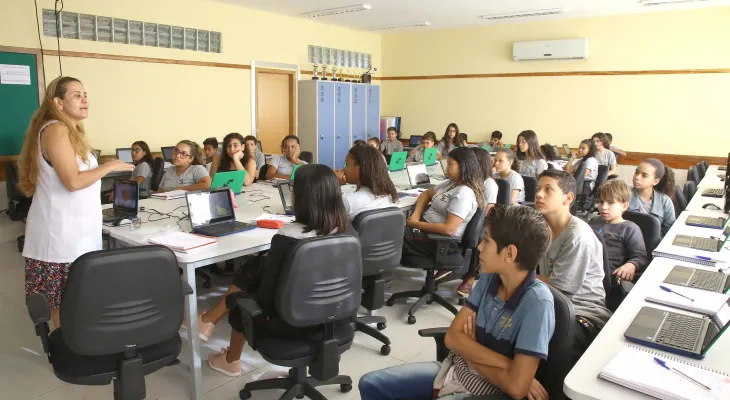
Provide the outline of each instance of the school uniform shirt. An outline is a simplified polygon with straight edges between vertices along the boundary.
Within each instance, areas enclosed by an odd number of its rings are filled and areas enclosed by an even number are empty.
[[[277,155],[272,157],[271,163],[270,165],[276,167],[276,173],[284,175],[290,175],[293,169],[294,165],[286,156],[281,155]],[[302,161],[302,165],[307,164],[306,162]]]
[[[140,194],[147,195],[149,191],[151,182],[152,174],[152,170],[150,165],[146,162],[142,162],[136,165],[132,173],[132,180],[136,180],[137,177],[143,177],[144,179],[143,183],[140,186]]]
[[[617,165],[616,155],[611,151],[609,150],[606,150],[603,155],[599,154],[597,151],[595,157],[599,165],[605,165],[609,167],[609,170],[612,166]]]
[[[525,199],[525,190],[524,181],[521,175],[514,170],[510,170],[510,172],[507,178],[502,178],[499,173],[494,173],[493,177],[496,179],[503,179],[507,180],[510,185],[510,190],[520,190],[517,198],[517,202],[523,202]],[[511,191],[510,193],[510,200],[511,198]]]
[[[445,157],[453,150],[457,147],[453,144],[447,148],[446,142],[443,140],[441,141],[440,141],[437,147],[438,151],[439,154]]]
[[[598,169],[599,164],[596,158],[592,157],[590,157],[584,160],[584,164],[586,169],[590,170],[589,175],[585,177],[586,180],[590,180],[594,181],[597,179]]]
[[[160,188],[165,191],[169,191],[174,190],[180,187],[187,186],[199,183],[202,178],[209,176],[209,174],[205,167],[201,165],[191,165],[180,175],[177,174],[176,167],[173,165],[166,169],[160,185]]]
[[[647,202],[643,201],[634,187],[629,203],[628,211],[638,212],[644,214],[652,215],[660,221],[662,236],[666,234],[674,223],[676,219],[674,205],[671,199],[665,194],[654,190],[652,199]]]
[[[266,163],[265,156],[263,152],[256,151],[255,154],[256,167],[257,173]]]
[[[350,221],[354,220],[358,214],[364,211],[391,207],[395,205],[389,195],[376,197],[370,188],[364,186],[355,192],[343,193],[342,197],[344,206]]]
[[[395,141],[395,142],[388,140],[383,141],[380,145],[380,151],[388,155],[392,154],[394,152],[398,152],[403,151],[404,147],[402,143],[398,140]]]
[[[432,223],[445,223],[449,213],[463,219],[461,224],[452,236],[459,238],[463,236],[466,226],[474,215],[478,206],[475,194],[469,187],[462,185],[456,185],[452,181],[447,179],[434,187],[435,193],[432,199],[430,206],[423,215],[423,219],[427,222]]]
[[[535,158],[530,161],[524,160],[520,161],[520,175],[528,176],[537,179],[542,172],[546,170],[548,166],[546,160],[539,158]]]
[[[484,181],[485,191],[485,204],[495,204],[497,201],[498,190],[498,186],[495,180],[489,178]]]

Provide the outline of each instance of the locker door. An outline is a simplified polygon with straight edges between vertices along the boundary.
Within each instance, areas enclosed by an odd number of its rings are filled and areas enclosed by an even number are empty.
[[[343,168],[346,156],[351,145],[350,134],[350,109],[351,105],[350,94],[351,85],[346,83],[335,83],[335,91],[335,152],[334,167],[338,169]]]
[[[318,153],[315,162],[321,164],[326,165],[333,169],[335,168],[334,157],[334,140],[335,136],[334,121],[335,101],[334,82],[319,82],[318,87],[318,109],[317,113],[318,127]]]
[[[372,137],[380,138],[380,86],[367,85],[367,120],[366,124],[367,130],[367,135],[368,139]]]
[[[357,140],[367,140],[366,119],[366,89],[364,84],[352,84],[352,121],[351,125],[352,139],[353,144]]]

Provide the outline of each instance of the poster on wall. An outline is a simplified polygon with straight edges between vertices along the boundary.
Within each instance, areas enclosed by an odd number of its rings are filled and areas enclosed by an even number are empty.
[[[0,64],[0,84],[15,85],[31,85],[30,67],[27,65],[20,65]]]

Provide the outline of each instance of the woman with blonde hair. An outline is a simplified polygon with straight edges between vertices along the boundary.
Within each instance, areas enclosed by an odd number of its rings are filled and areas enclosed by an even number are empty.
[[[82,122],[88,115],[88,103],[85,89],[79,80],[69,77],[60,77],[49,83],[42,103],[31,119],[19,160],[19,186],[25,194],[32,197],[32,203],[27,217],[26,236],[23,253],[25,261],[26,295],[44,294],[51,308],[51,317],[55,327],[60,327],[59,306],[71,263],[82,254],[102,249],[102,220],[100,190],[100,179],[112,171],[132,171],[135,166],[116,160],[100,165],[92,153]]]

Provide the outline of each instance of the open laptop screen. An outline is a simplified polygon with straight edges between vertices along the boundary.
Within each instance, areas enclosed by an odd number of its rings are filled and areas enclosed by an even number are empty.
[[[407,164],[406,167],[411,187],[415,187],[419,185],[426,184],[430,183],[430,179],[428,173],[426,165],[422,163]]]
[[[174,150],[175,146],[168,146],[166,147],[162,147],[161,150],[163,155],[163,159],[168,162],[172,162],[173,152],[173,148]]]
[[[138,204],[138,185],[135,181],[134,183],[121,181],[116,181],[114,185],[114,195],[113,208],[120,211],[136,213]]]
[[[132,163],[133,161],[132,156],[132,152],[130,148],[120,148],[116,149],[116,155],[118,159],[126,163]]]
[[[229,189],[214,190],[205,192],[190,193],[186,196],[191,224],[194,227],[231,220],[235,220]]]
[[[409,139],[409,147],[416,147],[421,144],[420,143],[422,139],[423,136],[421,135],[411,135]]]

